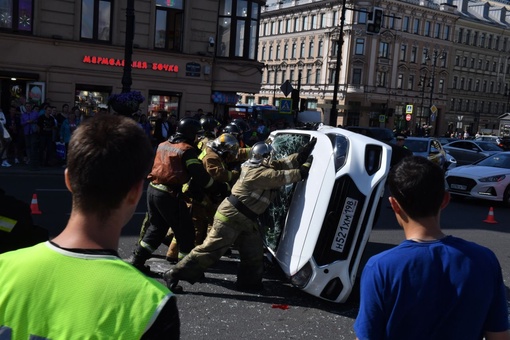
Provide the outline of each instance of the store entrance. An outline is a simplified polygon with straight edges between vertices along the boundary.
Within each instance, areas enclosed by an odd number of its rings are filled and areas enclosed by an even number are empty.
[[[78,107],[85,117],[89,117],[93,116],[98,110],[98,105],[103,104],[107,106],[108,98],[112,92],[112,87],[106,86],[97,86],[93,85],[77,84],[75,90],[75,98],[74,105]]]

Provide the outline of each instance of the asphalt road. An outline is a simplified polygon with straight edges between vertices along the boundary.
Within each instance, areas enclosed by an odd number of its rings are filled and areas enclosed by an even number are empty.
[[[178,302],[182,325],[182,339],[303,339],[354,339],[355,335],[352,328],[359,307],[359,294],[356,286],[347,303],[337,304],[322,300],[307,294],[291,286],[276,267],[267,262],[264,284],[267,291],[260,295],[236,292],[234,285],[238,258],[235,252],[232,257],[223,257],[218,264],[206,272],[205,282],[192,285],[182,282],[186,294],[179,295]],[[505,284],[510,285],[510,208],[503,208],[493,203],[465,200],[452,202],[442,213],[442,226],[446,233],[474,241],[493,249],[502,265]],[[31,172],[18,169],[0,169],[0,187],[10,194],[29,203],[33,194],[37,195],[39,208],[43,214],[33,216],[35,222],[49,229],[52,236],[56,235],[64,228],[71,209],[70,195],[65,188],[62,176],[63,169],[53,169],[49,171]],[[403,234],[385,200],[379,217],[364,253],[361,268],[370,256],[401,242]],[[119,254],[126,259],[131,253],[136,241],[145,210],[145,197],[143,197],[133,218],[125,228],[120,242]],[[162,272],[171,267],[163,258],[167,248],[162,245],[148,263],[154,272]],[[494,206],[494,214],[497,224],[484,224],[490,206]]]

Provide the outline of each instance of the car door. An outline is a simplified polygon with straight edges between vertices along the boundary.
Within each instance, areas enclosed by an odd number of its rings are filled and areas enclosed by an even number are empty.
[[[457,161],[457,165],[465,165],[470,164],[479,159],[478,151],[473,150],[473,146],[477,146],[473,143],[468,141],[459,141],[453,142],[443,148],[450,153]]]

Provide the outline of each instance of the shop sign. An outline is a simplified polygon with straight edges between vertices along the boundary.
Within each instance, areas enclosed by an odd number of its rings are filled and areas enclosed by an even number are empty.
[[[228,93],[215,91],[211,96],[213,103],[222,104],[237,104],[239,99],[238,95],[234,93]]]
[[[172,72],[177,73],[179,69],[178,65],[169,64],[152,62],[142,61],[133,61],[131,65],[132,68],[143,69],[150,69],[156,71]],[[85,55],[83,58],[82,62],[87,64],[91,64],[102,65],[113,67],[123,67],[125,63],[124,59],[120,59]]]
[[[191,77],[200,77],[201,73],[201,65],[197,63],[191,62],[186,64],[186,76]]]

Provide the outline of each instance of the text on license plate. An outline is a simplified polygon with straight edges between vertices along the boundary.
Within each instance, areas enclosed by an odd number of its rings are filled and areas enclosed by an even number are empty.
[[[466,185],[452,184],[449,186],[453,189],[462,190],[466,190],[467,188],[467,186]]]
[[[351,226],[353,222],[358,202],[358,201],[352,198],[348,197],[347,198],[342,209],[342,213],[331,248],[334,251],[342,253],[344,249]]]

